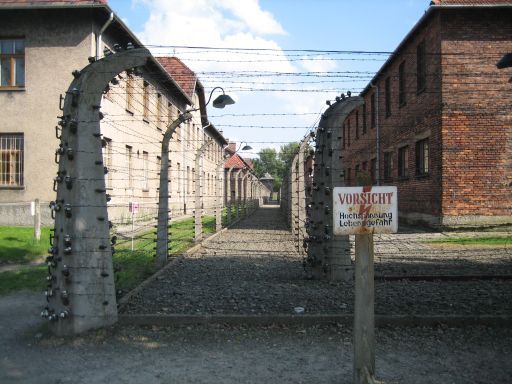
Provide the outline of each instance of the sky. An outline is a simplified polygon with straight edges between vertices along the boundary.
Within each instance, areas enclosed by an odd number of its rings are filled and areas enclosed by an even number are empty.
[[[253,149],[242,154],[248,157],[256,157],[261,148],[276,148],[289,142],[298,142],[316,126],[323,111],[327,108],[326,101],[349,91],[356,95],[365,87],[387,58],[421,17],[429,6],[430,0],[221,0],[109,0],[109,5],[155,56],[177,56],[198,75],[208,95],[213,88],[220,85],[237,103],[222,109],[208,108],[209,119],[229,140],[249,144]]]

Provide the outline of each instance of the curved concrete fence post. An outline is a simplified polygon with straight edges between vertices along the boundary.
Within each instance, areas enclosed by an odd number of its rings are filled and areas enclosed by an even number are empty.
[[[57,193],[57,198],[50,206],[55,216],[54,234],[49,251],[50,255],[47,259],[49,275],[46,293],[47,305],[41,314],[49,320],[51,330],[59,335],[74,335],[91,329],[108,326],[116,322],[118,317],[112,260],[113,246],[110,238],[105,179],[105,170],[102,153],[102,138],[100,126],[102,97],[105,89],[114,76],[128,69],[144,66],[151,56],[149,50],[141,48],[121,51],[94,62],[73,74],[75,78],[68,88],[64,102],[63,115],[59,124],[62,128],[60,139],[66,155],[60,156],[57,176],[54,180],[54,189]]]
[[[353,269],[350,254],[349,236],[334,236],[332,231],[333,219],[333,198],[332,194],[333,188],[344,186],[344,164],[342,144],[343,140],[343,128],[344,122],[349,113],[364,103],[363,97],[349,97],[340,99],[328,108],[323,114],[316,132],[316,147],[314,161],[314,171],[312,187],[310,225],[307,250],[308,254],[307,261],[315,278],[326,278],[330,280],[348,280],[353,278]]]

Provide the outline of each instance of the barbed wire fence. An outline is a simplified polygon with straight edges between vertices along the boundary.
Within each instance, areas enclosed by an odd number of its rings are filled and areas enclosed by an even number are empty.
[[[157,183],[159,175],[161,134],[169,120],[177,117],[178,109],[162,105],[162,93],[155,88],[144,89],[143,77],[135,73],[121,72],[104,92],[104,99],[110,103],[109,109],[102,108],[103,164],[111,170],[105,177],[108,213],[112,226],[110,233],[117,243],[117,258],[128,258],[132,250],[143,255],[137,268],[148,273],[155,271],[148,262],[154,253],[155,219],[159,213]],[[353,256],[353,244],[349,237],[336,247],[325,246],[333,239],[329,226],[331,191],[347,170],[343,162],[343,146],[356,145],[366,148],[376,139],[370,136],[371,128],[353,131],[352,141],[341,123],[330,126],[273,124],[220,124],[216,127],[230,127],[234,125],[241,129],[282,130],[287,129],[305,132],[301,142],[306,145],[299,151],[281,191],[281,207],[291,227],[296,250],[303,258],[308,275],[313,273],[313,266],[318,265],[317,276],[324,275],[332,261],[321,256],[327,249],[344,255],[343,269],[350,275],[350,260]],[[509,242],[490,252],[470,246],[444,246],[431,242],[461,235],[454,233],[425,233],[420,241],[414,234],[376,236],[376,271],[382,279],[418,276],[425,278],[496,278],[512,276]],[[202,161],[209,162],[210,171],[203,171],[195,166],[197,150],[206,140],[199,120],[178,128],[171,144],[172,157],[169,165],[170,193],[171,255],[179,254],[184,248],[180,244],[191,245],[190,237],[178,238],[171,234],[177,218],[191,218],[198,203],[195,191],[200,191],[202,224],[209,233],[218,228],[213,217],[226,208],[217,185],[228,183],[216,168],[222,159],[208,151]],[[373,78],[373,71],[289,72],[249,70],[245,71],[198,71],[202,79],[209,81],[221,81],[237,92],[308,92],[322,94],[339,94],[339,86],[357,93]],[[481,100],[486,95],[504,91],[503,77],[490,69],[460,72],[458,63],[448,64],[453,71],[447,74],[450,83],[463,86],[455,91],[467,101],[455,107],[458,112],[470,117],[474,114],[491,116],[505,120],[510,117],[510,109],[499,105],[487,105],[485,109],[476,111],[467,102]],[[235,203],[227,196],[230,217],[241,216],[247,205],[258,206],[260,199],[247,175],[245,179],[237,179]],[[389,52],[300,52],[301,57],[286,56],[298,61],[311,54],[328,56],[330,60],[383,63]],[[270,114],[257,112],[250,114],[220,114],[211,116],[221,120],[226,117],[257,118],[264,116],[287,118],[292,117],[318,117],[318,113],[294,113]],[[482,61],[477,54],[461,52],[450,56],[467,63]],[[401,113],[403,119],[413,121],[422,106],[416,105]],[[162,80],[160,72],[146,70],[144,74],[157,83]],[[269,52],[249,52],[266,58],[265,63],[276,63]],[[381,130],[394,128],[395,121],[379,121]],[[284,144],[289,143],[270,137],[259,144]],[[510,238],[510,227],[503,227],[496,237]],[[439,79],[440,73],[427,73],[427,79],[434,83]],[[74,156],[93,155],[88,150],[75,149]],[[317,142],[314,154],[305,151],[313,139]],[[68,157],[66,143],[62,144],[58,157]],[[71,207],[78,209],[98,208],[93,203]],[[415,85],[409,82],[404,90],[411,94],[415,91]],[[74,123],[79,125],[91,123],[89,119],[77,118]],[[347,113],[333,112],[332,116],[342,120]],[[292,79],[279,82],[266,81],[275,77]],[[366,149],[360,156],[371,156],[374,151]],[[247,55],[246,50],[229,50],[241,55]],[[454,147],[447,150],[456,157],[458,149]],[[430,54],[433,60],[440,60],[442,55]],[[499,59],[497,55],[486,59],[491,63]],[[272,243],[272,235],[259,240]],[[434,94],[440,90],[433,88],[424,92]],[[414,205],[416,200],[410,197],[406,204]],[[202,53],[200,49],[194,49],[194,55]],[[416,76],[411,70],[404,75]],[[124,271],[118,270],[118,281]],[[304,82],[299,78],[315,78]],[[323,84],[336,85],[324,89]],[[101,178],[89,178],[93,183]],[[325,58],[308,58],[319,61]],[[399,78],[391,76],[393,82]],[[65,127],[71,127],[69,120]],[[334,174],[339,180],[333,181]]]

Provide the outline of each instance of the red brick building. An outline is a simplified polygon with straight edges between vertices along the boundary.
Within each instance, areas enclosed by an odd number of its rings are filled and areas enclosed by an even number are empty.
[[[429,8],[362,92],[365,104],[351,113],[344,123],[342,140],[344,149],[343,163],[346,185],[365,184],[364,172],[372,178],[374,184],[397,186],[399,191],[399,210],[401,219],[410,222],[420,222],[435,226],[480,225],[512,223],[512,85],[508,81],[512,74],[511,69],[497,70],[496,63],[506,53],[512,51],[512,1],[437,0],[432,2]]]

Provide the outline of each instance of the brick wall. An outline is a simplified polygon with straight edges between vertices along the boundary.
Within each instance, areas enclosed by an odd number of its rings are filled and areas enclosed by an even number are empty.
[[[442,90],[443,96],[443,182],[442,207],[443,215],[496,216],[512,216],[512,134],[511,130],[512,86],[508,81],[511,74],[511,70],[497,70],[496,63],[512,46],[512,11],[503,9],[497,10],[487,9],[477,11],[465,10],[446,10],[441,17],[442,48],[443,52],[442,68],[444,81]]]
[[[399,209],[401,218],[411,222],[420,221],[434,225],[443,224],[485,224],[512,221],[512,85],[506,82],[512,74],[510,70],[497,70],[495,64],[510,49],[512,40],[512,12],[504,8],[486,9],[440,9],[433,13],[410,35],[390,61],[386,63],[375,80],[378,89],[378,108],[380,135],[379,172],[381,185],[397,185],[399,192]],[[369,87],[363,95],[366,107],[367,132],[363,133],[364,116],[362,107],[352,113],[345,124],[343,161],[347,185],[356,185],[358,181],[355,174],[356,167],[362,170],[364,163],[370,169],[371,161],[377,157],[377,128],[371,126],[372,95],[376,94],[377,89]],[[427,138],[429,150],[427,174],[416,174],[416,142]],[[417,48],[423,41],[425,45],[426,77],[425,89],[417,90]],[[409,173],[406,177],[400,177],[398,168],[400,148],[408,146],[407,164]],[[384,178],[385,153],[390,153],[392,166],[389,178]],[[404,100],[400,101],[400,65],[402,65]]]
[[[409,39],[398,54],[390,61],[377,80],[378,92],[378,122],[380,133],[379,175],[381,185],[397,185],[399,193],[399,210],[402,217],[408,217],[414,221],[432,221],[432,216],[439,216],[441,208],[441,160],[440,59],[439,52],[440,48],[439,17],[433,17]],[[358,109],[358,119],[355,112],[350,115],[350,147],[348,143],[348,123],[346,124],[345,145],[345,170],[351,169],[349,185],[357,184],[355,173],[356,165],[361,169],[365,161],[370,169],[373,159],[377,159],[377,127],[372,125],[372,95],[376,94],[376,88],[370,88],[364,96],[366,107],[367,132],[363,135],[363,107]],[[428,174],[419,176],[415,172],[415,143],[421,139],[428,139],[430,152]],[[426,84],[423,90],[418,93],[416,76],[417,68],[417,47],[423,41],[425,45],[426,73]],[[409,147],[407,159],[409,174],[405,178],[398,175],[398,151],[405,146]],[[384,178],[384,153],[390,153],[392,164],[390,177]],[[400,104],[399,95],[399,66],[403,64],[403,89],[404,99]],[[356,119],[359,120],[359,139],[356,133]],[[389,84],[389,93],[385,91],[387,80]],[[368,175],[375,173],[368,169]]]

